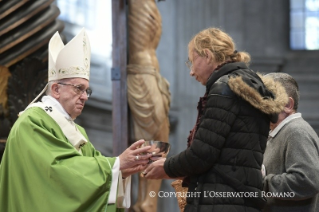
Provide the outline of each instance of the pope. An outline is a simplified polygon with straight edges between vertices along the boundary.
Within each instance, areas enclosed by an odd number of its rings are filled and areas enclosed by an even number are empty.
[[[94,148],[83,128],[73,121],[80,115],[86,102],[92,93],[89,86],[90,66],[90,43],[86,32],[83,28],[68,44],[64,45],[58,32],[54,34],[49,43],[49,52],[48,84],[38,96],[25,110],[21,112],[10,132],[0,167],[0,211],[61,211],[115,211],[119,208],[130,207],[130,188],[131,180],[130,175],[144,169],[149,160],[150,154],[140,154],[146,152],[150,147],[140,147],[145,140],[140,140],[134,143],[117,157],[105,157]],[[39,102],[34,102],[45,92],[47,93]]]

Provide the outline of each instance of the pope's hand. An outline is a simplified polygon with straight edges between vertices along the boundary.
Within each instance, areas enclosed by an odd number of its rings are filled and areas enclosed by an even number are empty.
[[[170,177],[166,174],[164,169],[164,165],[166,158],[162,158],[155,161],[148,165],[148,166],[142,173],[143,176],[148,179],[170,179]]]
[[[144,142],[144,140],[140,140],[134,143],[129,147],[120,155],[119,154],[120,166],[120,170],[128,169],[128,168],[132,169],[134,167],[139,170],[142,168],[138,166],[140,165],[145,165],[149,162],[149,158],[153,155],[146,152],[151,148],[150,146],[142,147],[140,149],[140,147]]]
[[[146,168],[147,166],[147,164],[143,165],[137,165],[133,167],[125,169],[124,169],[120,172],[122,172],[122,177],[125,178],[133,174],[140,172]]]

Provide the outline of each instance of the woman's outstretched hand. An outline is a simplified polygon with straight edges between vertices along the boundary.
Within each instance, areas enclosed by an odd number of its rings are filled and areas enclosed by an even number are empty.
[[[148,179],[170,179],[170,178],[166,173],[164,169],[164,165],[166,158],[161,158],[149,164],[146,169],[142,172],[142,176]]]

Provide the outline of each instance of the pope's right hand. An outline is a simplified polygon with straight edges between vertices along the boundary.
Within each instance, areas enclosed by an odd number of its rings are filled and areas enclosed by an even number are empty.
[[[120,170],[131,168],[140,165],[146,165],[149,161],[150,157],[153,155],[146,152],[151,148],[151,146],[139,147],[145,142],[142,138],[142,140],[137,141],[134,143],[129,147],[120,155],[119,154],[120,166]]]

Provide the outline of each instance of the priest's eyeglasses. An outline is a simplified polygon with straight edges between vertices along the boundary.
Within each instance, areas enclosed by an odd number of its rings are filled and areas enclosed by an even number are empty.
[[[75,92],[79,95],[82,95],[85,91],[88,98],[89,97],[90,97],[92,93],[92,89],[90,88],[85,89],[84,90],[83,85],[78,85],[63,83],[56,83],[58,84],[72,86],[75,88]]]

